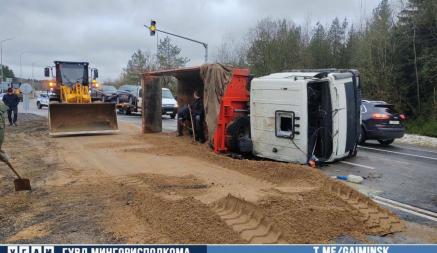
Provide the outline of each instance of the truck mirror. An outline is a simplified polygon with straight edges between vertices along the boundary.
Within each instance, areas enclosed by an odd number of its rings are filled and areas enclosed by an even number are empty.
[[[98,70],[96,69],[93,70],[94,79],[98,78]]]
[[[46,77],[50,77],[50,69],[51,68],[47,67],[45,68],[44,69],[44,76]]]

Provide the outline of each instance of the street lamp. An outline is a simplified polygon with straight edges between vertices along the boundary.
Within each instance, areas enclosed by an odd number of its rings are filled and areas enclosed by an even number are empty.
[[[4,39],[0,41],[0,60],[1,76],[1,82],[3,82],[3,71],[2,56],[2,48],[3,42],[10,41],[8,40],[12,40],[15,38],[6,38],[8,39]]]
[[[21,53],[19,57],[20,69],[20,79],[23,79],[22,72],[22,55],[26,54],[25,53]]]

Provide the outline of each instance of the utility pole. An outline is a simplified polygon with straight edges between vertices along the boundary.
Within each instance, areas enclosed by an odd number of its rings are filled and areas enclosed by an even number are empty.
[[[34,88],[34,64],[32,61],[32,79],[31,77],[32,81],[32,88]]]
[[[21,53],[19,58],[20,64],[20,79],[23,79],[22,72],[22,55],[24,55],[24,53]]]
[[[150,26],[144,25],[144,26],[150,30],[150,35],[153,36],[155,35],[155,32],[160,32],[166,34],[183,39],[196,43],[200,44],[204,47],[205,51],[204,58],[206,64],[208,61],[208,44],[204,42],[203,42],[193,39],[183,36],[172,33],[158,29],[157,29],[156,25],[156,21],[152,20]]]
[[[0,41],[0,65],[1,71],[0,69],[1,75],[0,83],[2,83],[4,79],[3,71],[2,56],[2,48],[3,42],[10,41],[8,40],[12,40],[15,38],[6,38],[8,39],[4,39]]]

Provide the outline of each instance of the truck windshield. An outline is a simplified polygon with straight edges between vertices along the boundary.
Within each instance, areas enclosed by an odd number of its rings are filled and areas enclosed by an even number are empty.
[[[65,85],[66,84],[84,83],[84,66],[79,64],[67,64],[63,63],[65,64],[60,64],[60,69],[62,81]]]
[[[162,98],[170,99],[174,99],[174,98],[170,90],[162,90]]]

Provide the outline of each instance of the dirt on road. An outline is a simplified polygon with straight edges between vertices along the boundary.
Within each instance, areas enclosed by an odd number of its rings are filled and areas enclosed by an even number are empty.
[[[25,177],[30,178],[33,188],[31,192],[13,192],[12,175],[4,165],[0,165],[0,242],[15,243],[324,243],[331,242],[342,236],[349,236],[366,243],[366,235],[385,235],[405,230],[405,224],[394,215],[342,183],[331,180],[318,171],[304,166],[268,161],[238,160],[215,154],[205,145],[193,144],[189,138],[176,138],[171,134],[154,134],[140,135],[137,127],[127,124],[121,124],[121,134],[112,135],[48,138],[47,119],[29,114],[21,114],[19,127],[7,128],[4,149],[11,157],[12,161]]]

